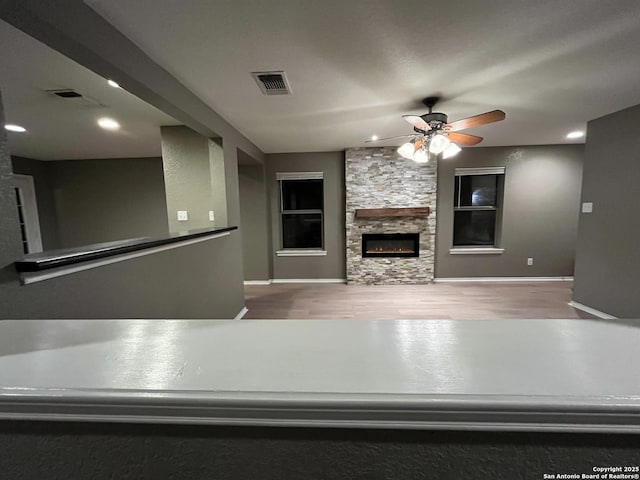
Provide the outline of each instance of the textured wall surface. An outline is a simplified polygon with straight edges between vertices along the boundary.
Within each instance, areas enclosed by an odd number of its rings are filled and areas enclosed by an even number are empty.
[[[241,231],[236,231],[232,236],[233,241],[229,244],[224,252],[225,256],[225,282],[232,288],[224,287],[226,297],[223,301],[240,307],[238,312],[244,305],[243,264]],[[235,143],[225,140],[223,145],[224,165],[224,180],[228,226],[240,226],[240,210],[238,168],[238,149]],[[219,268],[215,263],[210,268]]]
[[[32,176],[34,180],[44,250],[73,247],[108,241],[147,236],[160,236],[168,233],[166,204],[162,162],[161,158],[100,159],[46,162],[12,156],[14,172]]]
[[[40,479],[57,480],[80,479],[106,480],[161,479],[252,479],[395,480],[418,479],[485,480],[490,479],[541,480],[544,473],[554,474],[591,473],[594,466],[637,465],[640,435],[559,434],[426,431],[214,427],[194,426],[13,422],[0,422],[0,470],[7,479]]]
[[[131,159],[78,160],[47,162],[54,196],[60,248],[66,248],[116,240],[149,236],[161,236],[167,234],[168,230],[162,160],[158,158],[135,158]]]
[[[184,126],[161,126],[163,167],[166,193],[166,201],[170,232],[176,232],[213,226],[209,219],[209,211],[214,209],[212,187],[212,177],[209,139]],[[188,211],[188,221],[177,221],[177,211]],[[227,216],[220,210],[219,215]]]
[[[434,273],[437,184],[437,163],[419,164],[397,155],[396,148],[382,147],[378,148],[355,148],[346,150],[345,182],[346,186],[346,214],[347,282],[357,284],[417,284],[431,282]],[[420,256],[416,258],[362,258],[361,238],[363,233],[420,233]],[[428,218],[407,217],[374,219],[355,218],[355,210],[366,208],[390,208],[394,207],[431,207],[431,212]]]
[[[582,202],[593,202],[593,213],[580,213],[576,258],[574,296],[575,301],[617,317],[628,318],[640,318],[640,250],[637,245],[640,234],[640,223],[637,207],[640,188],[640,136],[637,131],[640,120],[640,105],[589,122],[585,156],[584,174],[582,188]]]
[[[19,285],[15,271],[12,279],[0,285],[0,319],[131,318],[214,318],[227,319],[234,318],[244,306],[242,277],[236,278],[236,265],[234,257],[228,254],[239,244],[238,231],[232,231],[231,235],[124,261],[24,286]]]
[[[584,146],[580,145],[553,145],[545,146],[465,148],[457,157],[440,160],[438,175],[438,218],[436,268],[436,278],[462,277],[571,276],[573,272]],[[453,255],[449,253],[453,243],[453,221],[455,168],[466,167],[490,167],[505,166],[504,193],[502,205],[502,225],[500,238],[497,246],[504,249],[504,253],[497,255]],[[529,257],[535,259],[532,266],[526,265]]]
[[[293,279],[318,278],[345,279],[344,183],[344,152],[322,152],[320,153],[267,154],[267,182],[272,223],[273,279]],[[280,257],[275,255],[275,251],[282,249],[279,185],[275,174],[279,172],[308,172],[324,172],[324,248],[327,252],[327,256],[303,257]]]
[[[269,261],[269,222],[265,176],[265,170],[263,165],[239,165],[238,170],[239,177],[241,224],[243,247],[244,280],[270,280]]]
[[[214,212],[214,222],[209,221],[208,226],[224,227],[229,225],[228,220],[227,195],[225,172],[225,161],[223,147],[214,140],[209,139],[208,142],[210,173],[211,191],[211,208]]]

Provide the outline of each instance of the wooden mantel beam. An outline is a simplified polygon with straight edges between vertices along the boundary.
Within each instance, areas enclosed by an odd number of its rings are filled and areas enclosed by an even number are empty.
[[[430,207],[410,207],[408,208],[385,208],[363,209],[355,209],[355,218],[366,218],[389,217],[427,217],[430,212]]]

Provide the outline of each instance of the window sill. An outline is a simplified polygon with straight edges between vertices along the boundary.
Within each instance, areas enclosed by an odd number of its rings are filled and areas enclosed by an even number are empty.
[[[469,248],[465,247],[460,247],[456,248],[451,248],[449,251],[450,254],[455,255],[475,255],[479,254],[484,255],[498,255],[503,254],[504,250],[503,248],[485,247],[473,247]]]
[[[308,249],[310,250],[300,249],[301,250],[293,249],[288,250],[282,250],[276,251],[276,256],[286,257],[301,256],[326,256],[328,252],[324,250]]]

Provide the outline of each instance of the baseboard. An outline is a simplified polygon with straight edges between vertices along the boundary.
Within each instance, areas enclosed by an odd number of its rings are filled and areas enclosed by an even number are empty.
[[[334,283],[332,284],[346,283],[346,279],[328,279],[320,278],[318,279],[280,279],[258,280],[250,280],[244,281],[244,285],[248,286],[255,285],[269,285],[273,283]]]
[[[233,320],[239,320],[243,318],[245,314],[249,311],[248,310],[246,306],[243,306],[243,307],[239,313],[235,316]]]
[[[550,282],[573,281],[573,277],[457,277],[453,278],[434,278],[433,283],[480,282]],[[346,279],[332,279],[326,278],[304,279],[296,279],[293,278],[289,279],[250,280],[244,281],[244,285],[263,285],[297,283],[325,283],[336,284],[347,283]]]
[[[454,278],[434,278],[434,283],[463,282],[554,282],[573,281],[574,277],[456,277]]]
[[[338,284],[342,284],[346,283],[346,279],[338,279],[320,278],[315,279],[272,279],[271,282],[275,284],[278,283],[319,283]]]
[[[595,309],[574,301],[573,300],[567,303],[574,308],[595,316],[602,319],[618,319],[618,317],[613,316]]]

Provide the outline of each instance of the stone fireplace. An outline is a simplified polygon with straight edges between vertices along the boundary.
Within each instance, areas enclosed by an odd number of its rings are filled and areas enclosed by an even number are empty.
[[[421,164],[405,159],[397,154],[395,147],[350,148],[345,152],[347,282],[351,284],[420,284],[432,282],[434,273],[435,219],[437,170],[436,162]],[[374,244],[370,254],[365,254],[365,240],[376,240],[381,238],[400,239],[399,235],[412,234],[417,246],[411,254],[405,250],[413,249],[405,243],[398,246]],[[361,215],[362,211],[377,211],[375,216]],[[413,215],[413,210],[422,212]]]

